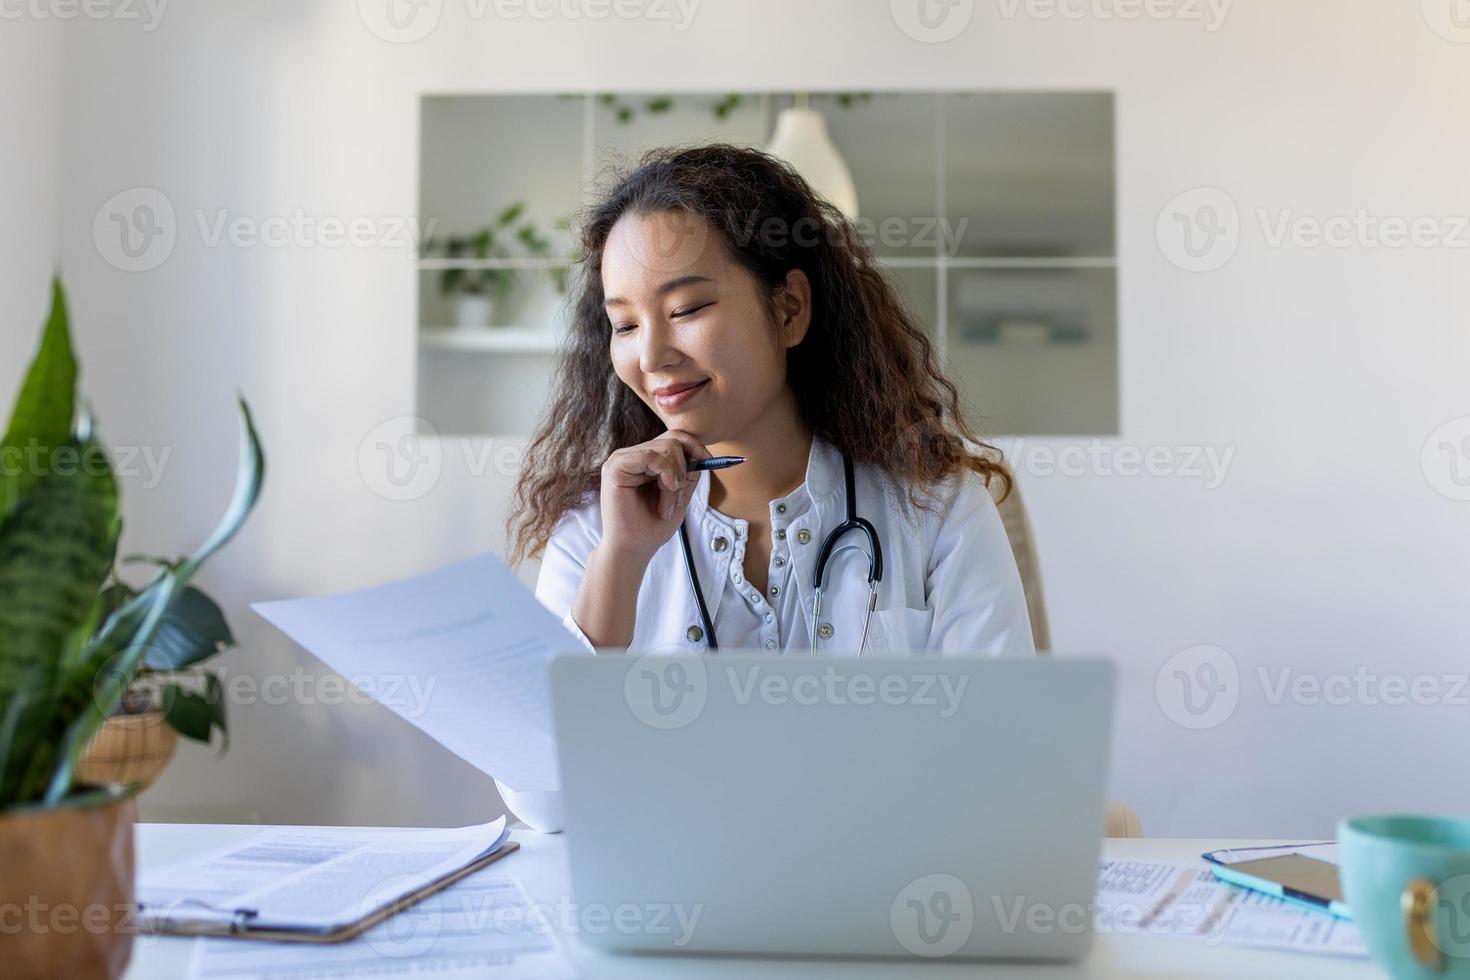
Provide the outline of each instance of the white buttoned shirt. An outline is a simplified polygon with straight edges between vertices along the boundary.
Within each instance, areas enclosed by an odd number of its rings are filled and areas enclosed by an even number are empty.
[[[906,486],[878,467],[855,463],[856,513],[874,524],[883,547],[883,572],[863,654],[1033,654],[1034,644],[1021,581],[998,510],[980,475],[968,470],[944,480],[928,511],[913,505]],[[806,654],[809,649],[815,566],[823,540],[847,516],[842,454],[826,441],[814,438],[803,485],[770,504],[771,548],[764,593],[745,579],[744,561],[749,525],[709,507],[710,473],[702,473],[686,513],[691,551],[720,649]],[[706,651],[708,645],[676,532],[652,557],[639,590],[631,649],[640,652],[689,653]],[[819,655],[856,655],[869,602],[867,543],[860,530],[844,534],[829,560],[816,643]],[[590,555],[602,536],[600,506],[593,500],[564,514],[550,539],[540,570],[535,594],[586,647],[592,646],[570,613]]]

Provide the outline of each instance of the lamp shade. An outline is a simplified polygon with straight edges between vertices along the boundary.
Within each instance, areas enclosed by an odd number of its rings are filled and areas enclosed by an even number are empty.
[[[851,172],[829,136],[824,117],[818,112],[803,108],[787,108],[780,111],[772,139],[766,148],[767,152],[788,162],[810,183],[813,189],[835,206],[850,220],[858,216],[858,200]]]

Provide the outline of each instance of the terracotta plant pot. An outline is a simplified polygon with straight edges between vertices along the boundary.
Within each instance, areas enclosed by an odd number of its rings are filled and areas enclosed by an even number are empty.
[[[146,788],[159,776],[172,758],[178,743],[178,734],[159,711],[147,711],[137,714],[114,715],[104,723],[86,749],[77,765],[76,780],[79,784],[92,786],[131,785]]]
[[[133,935],[134,826],[135,809],[132,797],[98,794],[54,809],[19,809],[0,813],[0,973],[9,980],[120,978],[130,958]]]

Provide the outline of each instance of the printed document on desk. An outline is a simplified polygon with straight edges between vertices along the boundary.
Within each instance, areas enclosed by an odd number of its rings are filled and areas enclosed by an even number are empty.
[[[554,652],[587,650],[503,563],[487,554],[398,582],[334,596],[255,603],[253,609],[363,691],[480,770],[521,791],[558,790],[559,780],[552,728],[547,663]]]
[[[348,942],[329,946],[303,946],[298,944],[205,939],[196,941],[189,976],[194,980],[382,980],[400,977],[431,978],[437,980],[567,980],[578,976],[578,970],[546,920],[544,908],[534,905],[514,877],[481,872],[469,877]]]

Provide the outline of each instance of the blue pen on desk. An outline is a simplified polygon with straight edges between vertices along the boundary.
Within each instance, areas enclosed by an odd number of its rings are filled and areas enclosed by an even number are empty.
[[[737,465],[746,461],[746,457],[734,456],[718,456],[705,459],[688,461],[687,472],[709,471],[722,469]]]

